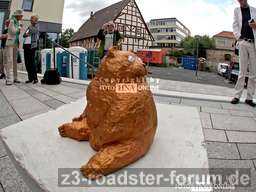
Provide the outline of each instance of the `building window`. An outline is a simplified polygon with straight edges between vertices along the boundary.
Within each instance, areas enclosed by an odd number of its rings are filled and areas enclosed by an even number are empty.
[[[34,0],[23,0],[22,10],[23,9],[25,11],[32,11],[33,10],[33,6]]]

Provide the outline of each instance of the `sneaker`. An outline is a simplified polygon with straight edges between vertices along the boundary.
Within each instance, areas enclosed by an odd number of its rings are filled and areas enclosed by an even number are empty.
[[[256,103],[253,102],[253,100],[246,100],[245,103],[250,106],[252,107],[256,107]]]
[[[0,76],[0,79],[5,79],[5,77],[6,77],[4,73],[3,72]]]
[[[237,104],[241,101],[237,98],[234,98],[231,102],[231,104]]]
[[[18,80],[14,80],[14,83],[18,84],[22,83]]]

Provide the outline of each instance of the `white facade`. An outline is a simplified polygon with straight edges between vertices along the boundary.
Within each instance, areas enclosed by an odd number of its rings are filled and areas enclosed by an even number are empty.
[[[130,1],[130,2],[122,11],[115,21],[116,24],[119,29],[119,30],[124,37],[122,44],[122,50],[132,50],[136,52],[138,49],[142,49],[151,47],[153,44],[153,39],[151,35],[146,28],[147,26],[139,10],[135,1]]]
[[[174,47],[178,46],[183,39],[191,35],[191,33],[189,29],[178,20],[175,18],[167,18],[165,19],[155,19],[150,21],[149,23],[149,27],[152,34],[155,40],[154,45],[156,47]]]

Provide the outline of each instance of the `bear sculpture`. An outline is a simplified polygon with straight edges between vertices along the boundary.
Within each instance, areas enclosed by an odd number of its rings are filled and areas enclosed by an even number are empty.
[[[136,161],[144,156],[149,150],[153,142],[157,127],[157,112],[153,97],[146,80],[147,73],[147,68],[140,58],[130,51],[120,51],[113,47],[103,59],[98,72],[88,87],[86,95],[87,101],[87,105],[80,117],[73,119],[73,122],[65,124],[59,127],[59,132],[62,137],[67,137],[79,141],[89,141],[91,146],[97,153],[91,158],[87,164],[81,167],[81,171],[84,176],[90,179],[97,179],[104,175],[112,173]]]

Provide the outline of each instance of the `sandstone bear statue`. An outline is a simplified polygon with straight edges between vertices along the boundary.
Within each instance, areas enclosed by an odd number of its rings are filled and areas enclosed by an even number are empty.
[[[84,176],[90,179],[97,179],[102,176],[112,173],[136,161],[145,155],[149,150],[153,142],[157,127],[157,113],[152,94],[146,81],[147,69],[144,63],[134,53],[127,51],[120,51],[115,48],[111,48],[108,53],[103,59],[98,72],[88,87],[86,95],[87,101],[87,105],[84,111],[80,117],[73,119],[73,122],[65,124],[59,127],[59,132],[62,137],[68,137],[80,141],[89,141],[92,148],[98,152],[89,160],[86,165],[82,166],[81,171]]]

